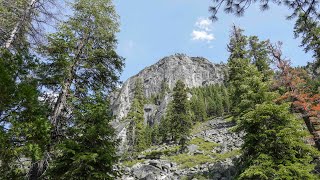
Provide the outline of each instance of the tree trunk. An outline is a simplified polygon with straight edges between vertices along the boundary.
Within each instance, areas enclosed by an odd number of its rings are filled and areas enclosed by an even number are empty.
[[[32,11],[36,4],[39,0],[30,0],[30,1],[27,7],[24,12],[22,17],[16,24],[14,28],[11,32],[9,38],[4,42],[5,43],[1,46],[7,49],[11,48],[12,45],[17,36],[21,29],[23,25],[31,15]]]
[[[82,52],[85,42],[87,39],[86,37],[85,40],[80,41],[80,42],[77,49],[73,64],[70,67],[68,74],[63,84],[62,83],[62,88],[58,98],[54,106],[51,117],[50,118],[50,122],[53,126],[53,130],[51,136],[51,141],[52,141],[48,146],[47,151],[44,153],[46,154],[43,159],[33,163],[32,164],[29,170],[29,179],[32,180],[37,180],[45,172],[49,165],[49,160],[50,156],[48,155],[52,150],[52,144],[54,144],[58,139],[60,135],[59,134],[59,125],[60,123],[59,118],[61,115],[62,110],[66,107],[68,91],[70,90],[70,87],[74,78],[75,74],[75,70],[79,62],[80,56]]]

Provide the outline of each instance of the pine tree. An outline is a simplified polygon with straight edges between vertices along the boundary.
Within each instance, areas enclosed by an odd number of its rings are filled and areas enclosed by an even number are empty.
[[[229,60],[234,59],[244,59],[248,57],[247,51],[246,47],[248,43],[247,37],[243,35],[243,30],[240,28],[233,25],[229,43],[227,47],[228,47],[228,52],[230,52],[229,59]],[[229,75],[231,79],[233,77],[231,73],[230,75]]]
[[[143,150],[147,147],[147,142],[145,129],[144,118],[144,109],[145,99],[143,94],[143,90],[142,79],[137,79],[135,83],[134,94],[134,98],[131,106],[130,111],[128,114],[128,118],[131,119],[130,128],[132,131],[131,143],[134,149],[134,151],[139,152]]]
[[[302,128],[301,121],[299,121],[288,111],[289,107],[287,104],[277,105],[273,102],[268,102],[258,105],[257,105],[255,109],[245,114],[242,119],[239,125],[241,129],[245,130],[244,143],[242,147],[242,170],[239,179],[303,179],[319,179],[319,177],[311,173],[314,169],[315,165],[311,163],[314,157],[318,156],[319,154],[315,149],[305,143],[302,138],[307,134]]]
[[[193,115],[193,120],[196,121],[202,121],[202,122],[206,120],[207,119],[207,115],[206,108],[203,95],[200,93],[198,94],[194,94],[190,101],[191,111],[192,109]]]
[[[216,0],[214,5],[210,7],[210,12],[212,13],[211,20],[217,20],[217,14],[220,8],[224,7],[225,12],[228,13],[234,14],[238,16],[243,16],[246,10],[252,5],[256,3],[260,4],[260,10],[266,10],[270,8],[270,4],[274,3],[274,4],[279,6],[282,5],[287,6],[292,12],[288,15],[288,19],[296,19],[296,23],[294,27],[294,32],[296,37],[302,37],[301,46],[305,47],[305,52],[312,51],[315,58],[316,65],[314,71],[320,66],[319,54],[320,56],[319,30],[319,24],[320,14],[319,7],[320,1],[316,0],[311,1],[301,0],[290,0],[282,1],[262,0],[258,1],[246,0]]]
[[[71,126],[77,131],[80,130],[85,122],[95,121],[96,124],[105,123],[111,119],[107,116],[103,116],[106,118],[98,119],[93,115],[90,115],[91,111],[96,112],[97,108],[103,105],[98,100],[100,95],[103,100],[105,100],[105,95],[118,83],[119,73],[122,69],[123,65],[123,59],[115,52],[116,42],[115,34],[118,30],[117,16],[110,0],[76,0],[72,4],[73,15],[60,25],[57,32],[49,35],[47,45],[41,48],[42,53],[46,59],[42,63],[42,67],[38,74],[41,79],[42,87],[58,95],[57,99],[53,101],[54,104],[51,110],[49,120],[52,126],[51,138],[51,143],[47,150],[46,154],[61,152],[64,157],[70,156],[67,151],[63,151],[58,148],[63,147],[64,143],[78,145],[67,147],[75,152],[79,152],[86,143],[83,139],[67,135],[72,129],[67,128]],[[97,153],[99,148],[109,148],[109,155],[114,154],[115,148],[111,146],[105,146],[106,143],[113,144],[112,133],[108,134],[103,134],[105,130],[95,132],[107,142],[92,144],[92,154]],[[67,171],[60,172],[59,176],[68,176],[69,173],[77,173],[75,169],[68,171],[69,160],[65,159],[59,159],[51,169],[54,173],[56,166]],[[46,168],[42,169],[38,167],[44,167],[40,161],[31,166],[29,174],[38,177],[45,172]],[[82,110],[89,105],[85,104],[91,101],[92,97],[94,103],[86,116],[82,117],[77,114],[78,110]],[[104,169],[106,174],[110,173],[109,163],[115,162],[112,158],[107,161],[100,161],[101,165]],[[88,172],[92,175],[100,173],[101,169],[97,169],[91,168]],[[90,165],[90,161],[83,161],[83,166]],[[87,146],[86,153],[90,153],[91,146]],[[48,157],[42,160],[44,163],[49,161]],[[73,163],[77,163],[77,159],[70,159]],[[60,147],[59,141],[63,144]],[[95,107],[96,103],[98,107]]]
[[[64,139],[57,147],[57,151],[59,151],[51,166],[50,173],[51,178],[56,179],[113,179],[119,173],[113,170],[113,164],[117,162],[118,159],[116,153],[117,141],[115,141],[115,133],[110,124],[110,120],[112,119],[111,112],[107,111],[110,109],[108,99],[98,92],[92,96],[81,99],[81,104],[73,111],[74,117],[73,125],[67,128],[67,134],[68,138]]]
[[[229,113],[231,108],[231,104],[229,94],[227,88],[225,86],[221,86],[222,88],[221,92],[222,91],[223,102],[224,112]]]
[[[223,7],[223,9],[226,13],[230,13],[235,15],[238,16],[243,16],[245,12],[249,7],[254,5],[255,4],[259,4],[259,6],[254,6],[260,8],[260,10],[267,10],[271,7],[270,4],[274,3],[274,4],[279,6],[283,5],[288,7],[292,12],[287,16],[289,20],[290,19],[299,16],[299,12],[306,12],[306,15],[313,19],[318,20],[320,17],[319,9],[319,4],[320,2],[316,0],[315,1],[293,0],[280,1],[268,0],[253,0],[255,1],[249,0],[215,0],[214,5],[209,8],[211,9],[209,9],[212,14],[211,19],[215,20],[219,19],[217,17],[218,10]]]
[[[320,32],[320,26],[319,21],[313,20],[315,19],[310,18],[305,14],[300,14],[296,22],[294,32],[296,37],[301,37],[302,41],[301,45],[305,47],[305,52],[313,51],[313,57],[315,58],[315,62],[314,71],[316,71],[316,69],[320,67],[320,42],[319,38]]]
[[[50,142],[50,125],[47,120],[48,112],[48,104],[39,101],[40,94],[37,88],[38,84],[37,80],[32,76],[29,75],[30,72],[35,72],[35,68],[37,68],[37,60],[29,54],[27,50],[17,52],[14,54],[6,50],[1,50],[0,57],[0,140],[0,173],[2,178],[7,179],[20,179],[27,176],[26,168],[23,163],[29,162],[34,163],[43,158],[46,147]],[[22,157],[25,161],[21,161]]]
[[[249,50],[249,54],[251,61],[251,63],[257,67],[258,71],[262,73],[263,75],[263,79],[264,81],[268,81],[272,76],[273,73],[270,67],[270,64],[271,60],[269,56],[270,52],[269,51],[269,41],[260,41],[258,37],[256,36],[252,36],[248,38]]]
[[[173,98],[171,126],[172,126],[172,135],[173,139],[175,142],[179,142],[179,144],[183,144],[190,132],[191,127],[192,123],[190,117],[190,112],[188,104],[187,95],[187,93],[185,85],[181,80],[178,80],[173,90]]]
[[[153,127],[152,128],[152,144],[156,144],[156,145],[160,144],[162,140],[161,141],[161,137],[159,123],[155,123]]]
[[[216,115],[216,111],[217,107],[216,108],[216,103],[213,97],[207,97],[206,99],[207,113],[209,117],[215,116]]]
[[[146,147],[144,148],[150,147],[152,144],[153,143],[152,140],[153,136],[152,138],[153,132],[153,127],[149,126],[151,125],[146,125],[144,129],[145,141]]]
[[[164,142],[171,140],[172,140],[173,130],[174,126],[173,128],[171,121],[172,123],[173,113],[173,104],[172,102],[173,101],[169,102],[166,108],[166,112],[164,116],[161,119],[159,127],[159,134],[161,138],[161,141]]]
[[[237,120],[237,129],[245,131],[244,142],[242,149],[243,153],[241,157],[240,164],[241,169],[238,178],[241,179],[287,179],[291,178],[296,179],[316,179],[316,176],[310,173],[314,169],[314,165],[310,164],[313,159],[317,154],[315,150],[310,146],[305,144],[303,140],[305,133],[302,129],[301,123],[289,112],[287,104],[276,104],[272,101],[276,98],[276,93],[270,92],[270,82],[264,79],[263,71],[259,71],[255,65],[250,64],[250,61],[245,54],[244,58],[232,58],[232,51],[231,53],[229,67],[233,75],[228,82],[236,96],[233,96],[233,104],[236,105],[233,112]]]
[[[217,93],[215,97],[216,111],[216,115],[218,116],[222,116],[224,112],[223,101],[220,93]]]
[[[258,71],[257,66],[250,64],[250,51],[246,49],[247,41],[247,37],[242,34],[243,30],[235,27],[232,34],[229,47],[233,47],[234,48],[229,48],[230,54],[228,62],[230,77],[228,81],[229,91],[231,95],[232,109],[234,114],[244,113],[249,110],[254,108],[255,104],[260,104],[265,101],[268,96],[266,93],[268,92],[268,84],[260,82],[264,79],[262,72]],[[237,53],[241,51],[243,53]],[[260,60],[254,60],[258,62]]]

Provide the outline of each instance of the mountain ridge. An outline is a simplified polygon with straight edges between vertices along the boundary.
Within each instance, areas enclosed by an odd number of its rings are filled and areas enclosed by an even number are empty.
[[[184,54],[177,54],[168,56],[161,59],[156,63],[143,69],[137,74],[129,78],[125,81],[121,87],[110,96],[111,106],[111,110],[116,119],[111,123],[116,130],[117,138],[121,140],[119,148],[121,153],[125,152],[129,148],[127,136],[128,132],[128,127],[130,123],[126,118],[131,106],[134,96],[135,82],[139,79],[141,79],[143,84],[143,92],[146,99],[150,99],[160,93],[162,84],[165,83],[171,91],[178,80],[182,80],[186,85],[189,88],[204,86],[214,84],[222,84],[224,81],[226,73],[226,66],[223,64],[215,64],[202,57],[190,57]],[[172,93],[166,93],[158,103],[150,102],[144,105],[144,124],[152,125],[160,122],[166,111],[167,106],[172,98]]]
[[[183,80],[188,88],[203,86],[211,84],[218,84],[222,83],[224,79],[226,66],[223,64],[216,64],[211,62],[205,58],[201,57],[190,57],[184,54],[176,54],[174,55],[166,56],[154,64],[147,67],[140,71],[136,74],[127,79],[119,89],[111,95],[111,110],[118,120],[125,117],[130,109],[130,105],[132,101],[133,97],[133,92],[134,84],[137,78],[141,78],[143,80],[144,92],[145,97],[149,98],[153,95],[160,92],[161,84],[163,82],[167,83],[170,89],[172,90],[177,80]]]

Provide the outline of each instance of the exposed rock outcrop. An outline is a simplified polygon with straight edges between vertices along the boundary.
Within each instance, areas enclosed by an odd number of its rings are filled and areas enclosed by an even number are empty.
[[[134,97],[134,93],[135,81],[139,78],[141,78],[143,83],[144,89],[144,94],[146,98],[150,98],[153,95],[157,95],[161,90],[162,83],[166,83],[171,91],[173,88],[177,80],[182,80],[189,88],[202,86],[211,84],[222,83],[224,79],[225,66],[220,64],[214,64],[204,58],[198,57],[191,57],[181,54],[176,54],[162,59],[155,64],[142,70],[136,75],[128,79],[118,91],[114,93],[111,97],[111,108],[113,113],[118,120],[125,117],[130,110],[130,106]],[[168,103],[166,99],[165,100],[160,102],[159,103],[157,111],[161,111],[165,105],[162,105]]]
[[[130,107],[134,97],[135,81],[140,78],[143,83],[144,96],[149,100],[161,93],[164,84],[170,91],[174,88],[176,81],[181,80],[190,88],[214,84],[221,84],[224,80],[226,66],[221,64],[215,64],[202,57],[190,57],[183,54],[178,54],[166,57],[155,64],[144,69],[134,76],[125,81],[122,87],[111,94],[111,109],[116,118],[116,120],[111,124],[115,127],[118,134],[118,138],[121,139],[120,152],[126,151],[127,136],[126,132],[127,132],[128,123],[124,120],[130,110]],[[152,101],[144,106],[144,112],[145,124],[149,124],[152,125],[157,122],[160,122],[161,118],[165,113],[166,107],[172,98],[170,93],[166,92],[157,102]]]
[[[183,154],[174,154],[162,153],[174,148],[171,146],[163,145],[151,148],[141,153],[141,156],[138,157],[138,161],[130,167],[126,166],[123,164],[118,164],[122,172],[122,176],[118,179],[129,180],[134,179],[163,180],[193,179],[199,177],[216,180],[232,180],[236,172],[236,168],[234,164],[239,155],[239,149],[243,142],[242,140],[243,134],[232,132],[232,128],[236,124],[221,118],[216,118],[201,124],[191,138],[194,139],[201,139],[205,142],[210,142],[218,144],[211,149],[207,147],[204,149],[198,146],[205,146],[202,144],[193,144],[192,139],[189,143],[187,152]],[[189,155],[192,159],[188,159],[184,162],[180,159]],[[198,157],[204,159],[204,161],[197,161]],[[156,156],[155,154],[161,154],[160,156]],[[179,162],[175,162],[175,160],[181,161]]]

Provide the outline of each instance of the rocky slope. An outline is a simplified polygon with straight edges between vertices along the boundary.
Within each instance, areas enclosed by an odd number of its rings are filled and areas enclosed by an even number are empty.
[[[116,119],[112,124],[116,129],[118,134],[118,138],[121,139],[121,143],[120,148],[121,152],[126,151],[127,137],[126,139],[128,123],[125,118],[130,109],[131,104],[134,97],[134,93],[135,83],[137,79],[141,79],[143,83],[143,90],[146,98],[150,98],[160,93],[162,84],[166,84],[171,91],[178,80],[182,80],[188,88],[203,86],[211,84],[219,84],[223,82],[226,68],[225,65],[212,63],[205,58],[197,57],[190,57],[183,54],[176,54],[164,58],[155,64],[142,70],[136,75],[124,82],[123,86],[112,94],[111,99],[111,109],[116,118]],[[171,99],[170,94],[165,95],[162,100],[156,103],[152,103],[146,104],[144,108],[145,124],[154,124],[155,122],[159,122],[164,113],[168,103]]]
[[[193,131],[187,150],[181,154],[176,153],[178,149],[178,146],[172,145],[163,145],[153,147],[141,153],[137,158],[130,161],[121,162],[118,167],[122,172],[122,177],[118,179],[127,180],[142,179],[149,180],[191,179],[203,179],[224,180],[228,180],[232,179],[236,171],[234,164],[239,155],[239,149],[243,142],[242,139],[243,134],[240,134],[232,132],[233,123],[228,120],[221,118],[215,118],[215,119],[199,124],[195,125]]]

